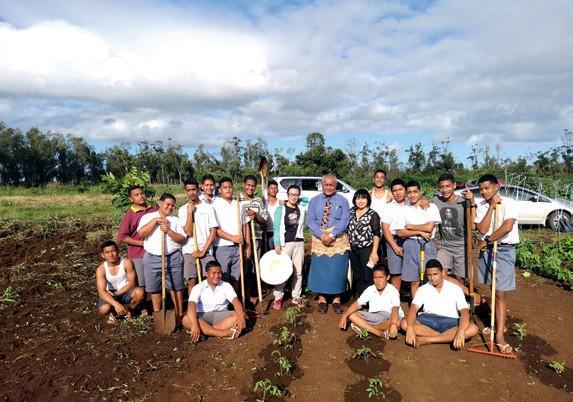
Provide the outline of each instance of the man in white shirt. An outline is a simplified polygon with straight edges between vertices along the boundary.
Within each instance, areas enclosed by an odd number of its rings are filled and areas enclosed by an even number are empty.
[[[406,185],[406,194],[410,205],[402,209],[401,213],[397,219],[396,228],[396,232],[398,236],[404,239],[403,247],[404,253],[401,280],[411,283],[411,297],[414,298],[417,290],[420,285],[421,279],[421,252],[424,251],[426,261],[436,257],[436,248],[433,240],[435,228],[435,224],[441,222],[439,211],[435,204],[430,204],[426,210],[420,205],[421,191],[420,183],[416,181],[409,181]]]
[[[396,225],[402,209],[407,204],[406,195],[406,189],[404,179],[398,178],[392,181],[390,185],[390,189],[394,198],[389,205],[383,211],[383,215],[380,216],[382,221],[382,230],[386,243],[388,268],[391,276],[391,283],[396,289],[400,290],[401,284],[401,277],[403,265],[403,240],[396,235]]]
[[[477,326],[470,322],[469,308],[462,290],[460,287],[444,279],[442,264],[436,259],[430,259],[426,265],[426,275],[429,282],[420,287],[413,300],[406,319],[402,321],[402,328],[406,333],[406,343],[416,347],[428,344],[453,342],[453,347],[460,350],[467,340],[474,336],[478,330]],[[419,309],[423,307],[423,312],[418,314]]]
[[[215,179],[211,174],[207,174],[202,177],[201,182],[201,188],[202,192],[199,198],[207,204],[212,205],[216,198],[215,193]]]
[[[214,210],[211,205],[199,198],[199,183],[195,178],[191,178],[184,181],[184,188],[189,201],[179,208],[178,215],[182,222],[185,222],[184,230],[188,237],[182,248],[184,263],[184,277],[187,281],[189,292],[197,282],[197,272],[202,276],[201,268],[210,261],[214,260],[211,247],[215,239],[218,225]],[[195,267],[196,259],[199,259],[199,268]],[[195,225],[195,234],[192,232]]]
[[[150,293],[154,312],[160,311],[162,302],[161,292],[162,272],[161,266],[163,234],[165,235],[166,287],[170,291],[178,319],[181,318],[183,309],[182,305],[183,275],[182,269],[183,261],[180,251],[181,245],[186,241],[186,235],[184,229],[184,224],[177,216],[170,216],[176,206],[176,199],[172,194],[164,193],[160,198],[159,207],[157,211],[146,214],[140,220],[137,233],[144,239],[144,246],[145,252],[144,259],[145,283],[146,291]]]
[[[274,249],[275,245],[274,242],[274,218],[275,212],[280,205],[282,205],[281,201],[277,198],[278,190],[278,183],[274,180],[271,179],[268,183],[267,188],[267,199],[263,201],[265,201],[265,206],[268,212],[266,228],[266,251]]]
[[[196,342],[200,339],[200,335],[213,336],[230,339],[237,338],[246,325],[242,306],[233,287],[229,283],[222,281],[222,272],[220,264],[214,260],[206,264],[206,280],[194,287],[189,296],[188,310],[186,315],[183,319],[183,325],[190,333],[192,342]],[[229,302],[233,304],[234,311],[228,311]]]
[[[351,326],[353,330],[357,331],[361,328],[379,337],[384,337],[387,339],[393,339],[397,337],[397,332],[400,327],[400,322],[404,315],[400,305],[400,296],[398,290],[388,282],[390,278],[388,267],[383,263],[377,263],[372,270],[373,280],[374,284],[368,287],[359,297],[343,314],[339,322],[339,327],[345,330],[349,319],[352,323]],[[369,307],[368,312],[360,312],[359,310],[368,303]]]
[[[241,209],[238,214],[238,201],[233,199],[234,191],[232,180],[228,177],[224,177],[219,180],[219,195],[213,204],[218,223],[217,236],[213,242],[215,258],[221,265],[224,280],[231,283],[237,292],[239,288],[240,274],[240,263],[239,258],[250,258],[251,254],[251,243],[249,225],[250,221],[246,214],[246,211]],[[239,257],[239,244],[245,244],[244,252],[244,256]]]
[[[478,203],[475,220],[476,226],[481,235],[480,251],[478,267],[478,279],[480,283],[491,283],[493,247],[493,243],[497,242],[496,292],[495,297],[496,308],[495,315],[496,320],[495,341],[501,353],[511,353],[513,349],[505,340],[505,333],[507,309],[507,303],[506,292],[515,290],[515,270],[516,248],[519,241],[517,208],[513,207],[511,199],[500,197],[498,179],[493,175],[487,174],[480,177],[478,181],[480,193],[484,200]],[[497,206],[497,223],[494,223],[496,204]],[[489,327],[483,332],[492,331]]]

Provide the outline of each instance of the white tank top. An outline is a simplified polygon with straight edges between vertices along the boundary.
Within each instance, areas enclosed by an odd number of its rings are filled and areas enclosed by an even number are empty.
[[[104,266],[107,283],[106,290],[111,291],[117,291],[121,289],[129,283],[127,277],[126,271],[124,267],[124,261],[125,260],[121,259],[116,275],[112,275],[109,269],[107,261],[104,262]]]
[[[374,196],[374,191],[370,191],[371,197],[371,208],[378,213],[379,216],[382,217],[382,213],[385,208],[386,208],[388,204],[387,199],[387,194],[388,190],[386,189],[385,189],[382,197],[378,198]]]

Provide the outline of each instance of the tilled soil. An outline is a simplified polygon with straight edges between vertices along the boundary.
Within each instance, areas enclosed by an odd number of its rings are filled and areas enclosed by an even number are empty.
[[[527,336],[520,340],[509,327],[507,340],[518,349],[518,361],[453,350],[447,345],[427,346],[417,349],[405,345],[403,333],[394,342],[376,339],[358,340],[352,331],[340,331],[337,324],[339,318],[330,308],[326,315],[317,314],[313,300],[301,314],[299,325],[286,325],[284,311],[272,311],[252,322],[253,329],[235,341],[211,339],[193,345],[184,331],[165,337],[155,335],[150,318],[139,318],[108,326],[96,313],[95,269],[99,263],[97,244],[111,233],[111,224],[68,222],[40,228],[7,222],[0,231],[0,293],[10,286],[19,294],[16,302],[0,301],[0,396],[4,401],[147,400],[168,401],[237,401],[262,399],[262,392],[254,390],[255,382],[266,379],[282,391],[282,398],[265,396],[266,400],[336,401],[388,400],[393,401],[457,401],[461,400],[550,401],[573,400],[573,348],[571,344],[573,325],[573,294],[551,281],[535,276],[523,278],[518,271],[518,289],[509,296],[511,324],[526,323]],[[285,324],[297,337],[291,348],[282,348],[272,342]],[[292,372],[280,375],[275,350],[279,350],[294,365]],[[367,390],[370,379],[380,379],[381,392],[369,399]],[[361,346],[369,347],[373,353],[367,360],[352,358],[353,353]],[[566,372],[560,376],[547,366],[554,361],[566,363]],[[475,319],[481,328],[487,315],[487,308]],[[484,342],[477,336],[472,342]]]

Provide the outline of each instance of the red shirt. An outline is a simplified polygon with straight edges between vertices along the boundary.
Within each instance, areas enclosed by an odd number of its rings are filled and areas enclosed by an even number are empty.
[[[121,242],[127,237],[131,237],[135,240],[145,240],[137,234],[137,230],[139,222],[142,216],[150,212],[155,212],[158,208],[155,206],[149,206],[145,209],[134,205],[132,205],[123,216],[118,229],[117,240]],[[145,252],[142,246],[136,246],[128,245],[128,258],[143,258]]]

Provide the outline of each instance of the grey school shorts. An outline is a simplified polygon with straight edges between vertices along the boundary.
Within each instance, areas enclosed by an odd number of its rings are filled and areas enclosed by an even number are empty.
[[[360,312],[360,314],[365,321],[372,325],[377,325],[389,319],[390,319],[390,313],[385,311],[380,311],[376,312]]]
[[[503,291],[510,291],[515,290],[516,286],[515,273],[516,247],[502,244],[498,246],[497,254],[496,279],[496,290]],[[489,246],[485,251],[481,251],[479,255],[478,272],[478,279],[481,284],[491,284],[492,266],[493,247]]]
[[[403,249],[404,247],[404,253],[402,273],[402,280],[408,282],[420,282],[420,254],[421,246],[416,238],[407,238],[404,242]],[[428,260],[436,258],[436,249],[433,240],[427,241],[421,240],[422,244],[425,244],[425,254],[424,265]]]
[[[205,312],[201,313],[201,312],[197,313],[197,318],[206,322],[211,325],[215,325],[218,322],[230,316],[236,314],[232,311],[224,310],[226,311],[219,311]]]
[[[396,255],[390,244],[386,243],[387,253],[387,261],[389,269],[391,275],[401,275],[403,266],[403,257]],[[393,236],[395,241],[401,248],[403,245],[403,239],[397,236]]]
[[[156,293],[161,291],[162,281],[162,277],[161,256],[152,255],[146,252],[143,259],[145,275],[145,287],[147,292],[152,293]],[[175,252],[166,256],[166,289],[177,291],[183,290],[184,288],[182,267],[183,269],[183,259],[180,251]]]
[[[132,288],[127,292],[122,295],[118,296],[113,296],[114,300],[124,305],[130,304],[132,299],[132,294],[135,288]],[[109,303],[107,303],[107,302],[100,298],[99,297],[96,307],[98,309],[104,305]]]
[[[184,278],[187,279],[193,278],[197,278],[197,270],[195,266],[196,259],[190,254],[183,254],[184,264]],[[205,256],[199,259],[201,270],[202,276],[205,276],[205,267],[208,262],[216,260],[211,254],[207,253]]]
[[[138,282],[138,286],[141,287],[145,288],[145,278],[144,273],[143,258],[132,258],[131,260],[135,269]]]
[[[223,276],[223,280],[229,282],[232,280],[238,281],[240,278],[239,246],[235,245],[230,246],[222,246],[214,248],[214,252],[216,260],[220,263],[222,270]]]
[[[448,269],[455,275],[462,278],[466,278],[465,261],[465,252],[463,248],[459,250],[448,250],[441,248],[437,253],[437,258],[440,262],[444,269]]]

